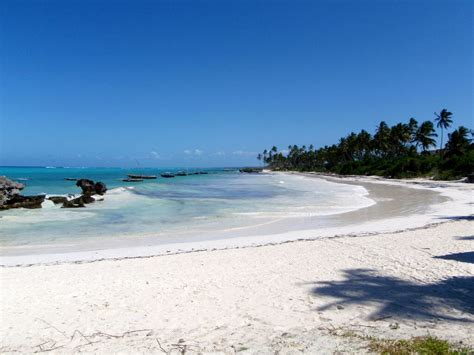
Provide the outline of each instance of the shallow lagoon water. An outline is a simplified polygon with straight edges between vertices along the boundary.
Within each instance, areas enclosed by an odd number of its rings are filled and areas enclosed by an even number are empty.
[[[0,213],[0,244],[2,249],[11,247],[28,250],[59,248],[73,251],[84,247],[111,246],[125,240],[130,243],[143,237],[154,238],[156,242],[179,240],[183,238],[200,238],[221,232],[227,235],[245,235],[246,231],[255,231],[259,226],[276,225],[281,219],[310,220],[312,225],[322,226],[334,220],[329,217],[372,206],[376,203],[369,198],[367,190],[360,186],[329,182],[325,180],[293,175],[271,174],[241,174],[237,171],[230,171],[222,169],[209,169],[207,175],[193,175],[168,179],[160,178],[139,183],[125,183],[120,180],[130,173],[137,173],[158,175],[164,171],[157,169],[55,168],[0,168],[0,173],[27,184],[23,194],[78,194],[80,190],[73,181],[66,181],[65,177],[84,178],[105,182],[109,189],[104,199],[81,209],[63,209],[47,201],[40,210],[9,210]]]

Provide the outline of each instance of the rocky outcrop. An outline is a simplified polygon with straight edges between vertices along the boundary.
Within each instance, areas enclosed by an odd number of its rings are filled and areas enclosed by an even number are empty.
[[[106,185],[105,184],[101,182],[97,182],[96,184],[95,182],[95,188],[96,194],[103,196],[106,193],[107,189]]]
[[[106,193],[107,189],[105,184],[101,182],[94,183],[94,181],[87,179],[80,179],[76,182],[76,186],[80,187],[81,188],[84,195],[95,195],[93,194],[103,195]]]
[[[4,210],[12,208],[42,208],[42,203],[46,200],[46,195],[30,196],[24,196],[19,193],[26,187],[22,184],[14,181],[4,176],[0,176],[0,210]],[[77,181],[76,185],[82,189],[82,195],[78,197],[70,199],[72,197],[58,196],[51,196],[47,198],[55,204],[62,204],[62,208],[74,208],[83,207],[87,204],[93,203],[96,199],[93,195],[104,195],[108,189],[103,182],[96,182],[86,179],[81,179]]]
[[[82,195],[78,197],[71,200],[67,200],[63,202],[63,208],[81,208],[88,204],[95,202],[96,200],[92,195],[103,195],[106,193],[107,189],[106,185],[101,182],[95,182],[91,180],[87,179],[79,179],[75,184],[82,189]]]
[[[88,195],[84,195],[65,202],[64,202],[62,207],[65,208],[80,208],[85,207],[86,204],[91,203],[95,201],[95,199]]]
[[[25,186],[22,184],[14,181],[4,176],[0,176],[0,210],[4,210],[12,208],[40,208],[45,199],[45,195],[31,196],[24,196],[19,193]]]
[[[4,205],[9,200],[20,193],[20,192],[24,187],[24,185],[20,183],[11,180],[4,176],[0,176],[0,205]]]
[[[20,194],[13,196],[13,198],[7,201],[4,205],[0,206],[0,209],[23,208],[32,209],[41,208],[46,196],[47,195],[28,196],[18,195]]]
[[[51,201],[55,204],[63,204],[67,202],[68,202],[68,198],[63,196],[51,196],[47,198],[47,199]]]

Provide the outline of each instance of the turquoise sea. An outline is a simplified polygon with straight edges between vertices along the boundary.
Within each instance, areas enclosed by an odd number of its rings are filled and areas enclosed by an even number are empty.
[[[73,181],[66,181],[65,178],[85,178],[106,183],[109,190],[102,200],[78,209],[63,209],[49,201],[43,203],[43,208],[34,210],[14,209],[0,212],[0,247],[13,247],[34,250],[38,248],[56,248],[62,251],[112,246],[125,239],[129,244],[144,237],[153,239],[158,243],[166,241],[182,241],[194,238],[210,238],[218,235],[231,236],[250,235],[263,225],[269,234],[273,225],[277,228],[279,220],[291,218],[304,218],[314,224],[324,224],[325,217],[359,209],[374,204],[363,187],[332,183],[324,180],[284,174],[240,174],[237,169],[189,169],[188,172],[207,171],[207,175],[191,175],[166,179],[158,176],[165,171],[176,172],[184,169],[153,169],[18,167],[0,167],[0,174],[25,184],[24,195],[35,194],[60,195],[79,194],[80,190]],[[137,174],[158,175],[157,179],[134,183],[120,181],[129,173]]]

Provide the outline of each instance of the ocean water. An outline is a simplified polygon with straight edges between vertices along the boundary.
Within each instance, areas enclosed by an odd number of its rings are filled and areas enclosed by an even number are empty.
[[[92,249],[109,245],[113,247],[116,242],[126,240],[130,245],[141,238],[153,238],[157,243],[190,240],[219,235],[226,237],[248,235],[256,232],[262,226],[275,224],[283,219],[304,219],[313,225],[324,225],[325,218],[370,206],[374,204],[363,187],[329,182],[321,179],[285,174],[243,174],[231,169],[204,169],[208,175],[192,175],[169,179],[161,178],[135,183],[129,183],[121,181],[128,173],[158,175],[165,170],[158,169],[82,168],[32,168],[0,167],[0,174],[25,184],[24,195],[33,194],[62,195],[79,194],[80,190],[73,181],[66,181],[65,178],[85,178],[106,183],[109,190],[102,201],[98,201],[84,208],[64,209],[47,200],[42,208],[33,210],[15,209],[0,212],[0,247],[5,248],[13,247],[30,249],[62,246],[61,250],[76,250],[88,245]],[[166,171],[175,172],[181,169],[166,169]]]

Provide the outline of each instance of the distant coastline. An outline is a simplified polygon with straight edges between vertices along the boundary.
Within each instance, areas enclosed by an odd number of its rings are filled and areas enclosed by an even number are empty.
[[[474,130],[461,126],[449,133],[446,142],[443,146],[444,131],[453,125],[452,113],[444,109],[435,114],[435,122],[428,120],[420,123],[414,118],[410,118],[407,123],[399,123],[390,127],[385,121],[381,121],[373,135],[363,129],[358,133],[353,132],[340,139],[338,143],[320,148],[292,145],[280,152],[276,146],[257,155],[257,159],[261,161],[271,170],[334,173],[341,175],[374,175],[393,178],[429,177],[438,180],[454,180],[465,178],[470,182],[474,182]],[[438,149],[433,149],[437,144],[436,139],[438,135],[441,141]],[[435,132],[435,124],[440,131],[439,135]]]

